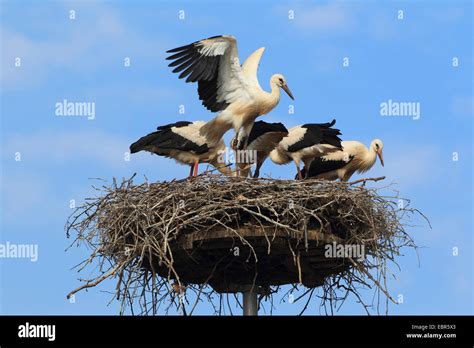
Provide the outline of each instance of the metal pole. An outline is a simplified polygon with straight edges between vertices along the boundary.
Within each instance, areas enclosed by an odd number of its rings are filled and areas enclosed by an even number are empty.
[[[250,290],[243,292],[243,315],[246,316],[257,316],[258,314],[258,309],[257,294],[256,289],[252,289],[254,290]]]

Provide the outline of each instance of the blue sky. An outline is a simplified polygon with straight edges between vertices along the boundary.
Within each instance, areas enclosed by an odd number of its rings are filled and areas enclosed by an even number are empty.
[[[75,303],[69,303],[64,296],[79,284],[73,267],[87,255],[87,250],[76,247],[64,252],[71,241],[65,238],[64,227],[72,198],[78,203],[92,193],[93,178],[129,177],[135,172],[154,181],[187,176],[188,168],[143,152],[124,161],[129,144],[160,125],[181,120],[211,119],[212,114],[203,108],[197,97],[196,86],[184,83],[171,73],[164,58],[168,49],[213,35],[230,34],[237,36],[241,61],[261,45],[267,48],[259,69],[260,83],[266,90],[272,73],[283,73],[296,99],[292,101],[284,95],[278,107],[262,120],[284,122],[287,127],[310,122],[325,122],[335,118],[345,140],[358,140],[368,144],[374,137],[384,140],[385,167],[375,164],[370,176],[386,175],[386,182],[375,186],[395,185],[384,191],[388,194],[396,190],[431,220],[432,230],[418,218],[408,230],[419,246],[420,265],[412,249],[399,259],[402,271],[392,268],[397,278],[389,283],[393,296],[403,295],[403,304],[390,305],[390,314],[473,314],[472,123],[473,116],[472,5],[469,1],[347,1],[343,2],[251,1],[154,2],[150,1],[2,1],[0,9],[1,23],[1,172],[0,243],[39,244],[38,262],[21,259],[0,258],[0,314],[117,314],[117,303],[108,304],[113,283],[78,294]],[[64,100],[96,103],[96,118],[55,116],[55,104]],[[420,103],[421,118],[380,116],[380,104],[389,100]],[[277,166],[269,162],[260,171],[273,177],[293,178],[294,166]],[[338,314],[365,314],[364,309],[351,297],[340,310]],[[277,305],[276,314],[296,314],[303,303]],[[210,306],[203,304],[198,307],[199,314],[213,314]],[[306,313],[320,314],[317,300]],[[123,67],[126,56],[130,58],[131,67]],[[15,67],[16,57],[21,58],[21,67]],[[179,114],[180,104],[185,106],[185,114]],[[349,58],[349,66],[343,67],[344,57]],[[185,20],[179,18],[179,10],[184,10]],[[21,161],[15,161],[15,153],[21,153]],[[69,18],[71,9],[75,11],[75,20]],[[459,248],[458,256],[453,256],[453,248]],[[294,106],[294,114],[288,112],[290,104]],[[294,19],[289,19],[289,11],[294,11]],[[459,160],[452,161],[456,151]]]

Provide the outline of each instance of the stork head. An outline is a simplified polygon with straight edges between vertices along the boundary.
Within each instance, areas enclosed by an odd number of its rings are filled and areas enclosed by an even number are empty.
[[[384,166],[383,151],[382,153],[383,147],[383,143],[380,139],[376,139],[372,141],[371,146],[371,147],[375,152],[378,156],[380,160],[382,166]]]
[[[276,85],[278,87],[282,88],[288,95],[292,100],[294,100],[294,96],[292,95],[291,91],[287,85],[285,77],[281,74],[274,74],[271,78],[271,83]]]

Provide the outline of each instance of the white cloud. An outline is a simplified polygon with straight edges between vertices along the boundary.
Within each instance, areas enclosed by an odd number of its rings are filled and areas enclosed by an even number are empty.
[[[289,11],[293,11],[294,15],[294,19],[290,20],[298,27],[307,31],[309,30],[313,32],[333,32],[346,31],[352,28],[355,23],[355,7],[353,4],[349,5],[343,2],[331,2],[331,3],[316,5],[309,4],[303,5],[300,3],[296,3],[285,5],[276,5],[273,10],[281,15],[289,16]]]
[[[353,15],[350,10],[346,5],[339,3],[327,3],[329,4],[319,5],[309,8],[302,8],[295,11],[295,23],[302,28],[322,31],[349,30],[354,24],[354,20]]]
[[[165,48],[159,37],[148,39],[135,32],[133,28],[127,28],[118,15],[112,8],[92,2],[77,11],[77,18],[73,20],[65,19],[67,23],[58,23],[60,34],[47,35],[42,39],[39,31],[38,37],[31,37],[14,29],[3,26],[1,32],[1,54],[2,68],[0,72],[0,80],[2,84],[2,89],[12,89],[33,86],[44,81],[57,68],[65,68],[71,71],[82,72],[86,69],[93,72],[102,67],[108,65],[120,64],[126,56],[136,58],[156,60],[164,54]],[[51,32],[51,22],[57,22],[57,18],[44,18],[44,32]],[[16,56],[21,58],[21,67],[14,67]],[[62,10],[66,18],[68,11]],[[37,28],[41,25],[36,23]],[[73,5],[75,9],[79,6]]]

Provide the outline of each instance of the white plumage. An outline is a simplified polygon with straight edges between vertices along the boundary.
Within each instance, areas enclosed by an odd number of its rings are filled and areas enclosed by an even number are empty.
[[[221,172],[227,175],[233,175],[233,173],[224,163],[220,163],[221,153],[225,152],[225,145],[222,139],[211,145],[205,136],[200,133],[200,129],[207,123],[204,121],[196,121],[194,122],[183,121],[158,127],[157,131],[149,134],[141,138],[130,146],[131,153],[135,153],[144,150],[162,156],[174,159],[179,163],[190,165],[190,175],[197,176],[198,166],[199,163],[208,163],[213,165]]]
[[[270,80],[271,93],[264,91],[260,86],[257,76],[258,66],[265,48],[257,49],[241,67],[238,55],[236,39],[232,36],[224,35],[201,40],[185,46],[167,51],[174,54],[166,58],[172,61],[169,66],[176,67],[173,72],[180,73],[179,78],[186,78],[186,82],[197,82],[199,97],[205,107],[214,112],[221,112],[200,130],[211,143],[219,140],[227,130],[233,127],[237,134],[237,148],[245,148],[249,133],[256,118],[269,112],[277,105],[280,99],[280,87],[293,99],[284,77],[280,74],[273,75]]]
[[[331,127],[335,124],[335,119],[331,123],[319,124],[306,124],[294,127],[289,130],[288,136],[284,137],[273,151],[270,152],[270,157],[273,162],[277,164],[286,164],[292,161],[295,163],[298,173],[299,178],[302,179],[303,177],[300,170],[300,165],[302,161],[307,168],[315,158],[341,149],[341,139],[337,136],[341,134],[339,130]]]
[[[378,156],[383,167],[384,166],[383,151],[383,142],[379,139],[374,139],[371,143],[369,148],[365,147],[363,144],[357,141],[343,141],[342,144],[343,149],[323,156],[312,162],[309,166],[304,168],[302,172],[308,171],[307,176],[322,179],[348,181],[355,172],[363,173],[369,170],[375,163]]]

